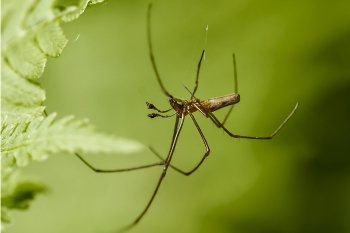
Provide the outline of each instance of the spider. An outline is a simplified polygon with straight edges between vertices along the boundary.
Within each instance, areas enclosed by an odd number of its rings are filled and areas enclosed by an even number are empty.
[[[123,169],[106,170],[96,169],[91,165],[78,154],[76,154],[80,159],[83,162],[94,171],[100,173],[109,173],[130,171],[140,169],[156,166],[163,166],[163,170],[153,193],[147,205],[138,217],[129,225],[120,231],[124,231],[129,229],[137,224],[143,217],[151,205],[167,172],[169,167],[174,169],[184,175],[189,176],[199,168],[205,159],[210,153],[210,147],[204,135],[193,114],[193,113],[198,111],[207,118],[208,118],[219,128],[223,129],[225,133],[231,137],[238,138],[268,140],[273,138],[287,122],[295,112],[298,106],[298,102],[290,114],[282,123],[271,135],[262,137],[252,136],[246,136],[234,134],[227,129],[224,125],[232,111],[234,105],[240,102],[240,96],[238,92],[237,78],[236,59],[233,53],[233,62],[235,86],[235,93],[203,100],[199,100],[195,95],[198,88],[198,83],[200,70],[205,51],[202,52],[197,68],[195,83],[193,91],[190,91],[186,86],[182,84],[191,96],[189,100],[183,100],[172,96],[164,86],[160,77],[155,60],[151,40],[151,25],[150,21],[151,17],[151,11],[152,5],[149,3],[147,15],[147,34],[149,51],[149,55],[155,75],[163,93],[168,97],[168,101],[171,107],[170,109],[164,111],[160,110],[151,103],[145,102],[148,108],[156,111],[157,113],[148,114],[148,117],[153,118],[161,117],[162,118],[166,118],[175,117],[175,123],[171,146],[167,156],[164,160],[151,146],[150,149],[161,161],[147,165]],[[197,165],[193,169],[188,172],[184,172],[171,164],[177,142],[187,116],[191,116],[190,117],[202,139],[206,150],[205,154]],[[230,106],[229,110],[222,122],[212,113],[227,106]],[[175,111],[169,115],[162,115],[172,110]]]

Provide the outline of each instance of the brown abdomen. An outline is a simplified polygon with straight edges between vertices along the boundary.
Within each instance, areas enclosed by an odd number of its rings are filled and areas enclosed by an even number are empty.
[[[224,96],[213,98],[201,101],[201,105],[206,108],[212,112],[213,112],[224,107],[232,105],[238,103],[240,100],[240,95],[238,94],[233,94],[235,93]]]

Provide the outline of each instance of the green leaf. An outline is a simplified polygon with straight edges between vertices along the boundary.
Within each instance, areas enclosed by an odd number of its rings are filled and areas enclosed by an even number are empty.
[[[7,63],[14,71],[23,77],[29,79],[37,79],[42,75],[47,61],[46,56],[57,57],[60,55],[68,40],[60,26],[60,20],[69,21],[76,19],[84,12],[88,4],[96,4],[103,1],[91,1],[87,0],[73,1],[61,1],[57,2],[54,0],[41,0],[37,1],[31,0],[24,1],[20,0],[2,1],[2,54],[3,62]]]
[[[102,1],[91,1],[86,0],[72,1],[38,0],[39,1],[30,0],[26,1],[16,0],[4,0],[2,4],[1,18],[2,22],[1,67],[2,65],[1,74],[2,84],[1,88],[2,94],[2,113],[1,117],[15,118],[26,114],[30,114],[35,108],[42,104],[45,99],[45,93],[41,86],[33,81],[41,76],[44,70],[47,60],[46,56],[58,57],[66,45],[68,41],[60,25],[60,20],[70,21],[76,18],[83,13],[88,4],[95,4]]]
[[[37,194],[45,191],[45,187],[39,182],[32,179],[25,178],[19,175],[18,168],[27,165],[30,160],[41,161],[47,159],[48,155],[62,152],[71,153],[81,152],[96,153],[132,153],[140,150],[144,147],[139,143],[125,138],[108,135],[97,131],[85,120],[77,120],[72,116],[55,120],[56,114],[54,113],[45,118],[43,115],[45,107],[42,105],[46,97],[45,92],[36,81],[43,73],[47,60],[47,56],[59,57],[68,41],[60,25],[61,20],[68,21],[76,19],[85,11],[88,6],[102,2],[102,0],[9,0],[3,0],[1,7],[2,34],[1,57],[1,146],[2,201],[1,205],[2,223],[2,231],[13,222],[10,213],[11,209],[26,209]]]
[[[17,0],[13,1],[3,1],[2,4],[2,57],[7,64],[17,73],[23,77],[29,79],[38,79],[42,74],[47,60],[46,55],[57,57],[60,53],[68,41],[62,30],[59,26],[59,21],[62,15],[54,13],[52,6],[54,0],[46,0],[36,1],[30,0],[26,1]]]
[[[1,89],[2,87],[2,100],[6,100],[9,104],[18,106],[22,106],[27,107],[34,106],[36,107],[42,104],[45,99],[45,92],[39,84],[35,83],[23,78],[16,73],[2,60],[1,66],[2,72]]]
[[[65,13],[63,17],[62,16],[62,20],[68,22],[76,19],[88,8],[94,5],[104,2],[108,1],[106,0],[58,0],[55,5],[54,7],[62,12],[67,11],[70,13]]]
[[[11,163],[15,163],[20,167],[26,166],[29,160],[40,161],[47,159],[48,154],[52,154],[60,152],[73,153],[77,152],[88,153],[135,153],[143,148],[142,144],[128,139],[113,136],[98,132],[89,124],[87,120],[76,120],[73,116],[61,118],[60,120],[54,121],[56,114],[54,113],[45,118],[41,116],[39,117],[28,116],[23,118],[20,118],[8,123],[6,121],[2,123],[2,130],[1,151],[3,158]]]
[[[2,187],[2,192],[1,201],[2,205],[8,209],[27,209],[29,206],[29,201],[33,200],[37,194],[46,191],[46,187],[41,182],[34,179],[25,178],[21,177],[19,172],[14,173],[10,173],[8,180],[10,182],[6,182],[4,187]],[[9,187],[5,186],[9,183]]]
[[[47,189],[43,183],[35,179],[24,177],[21,175],[19,171],[13,172],[6,172],[2,171],[1,201],[1,214],[2,230],[4,230],[13,223],[13,219],[10,213],[9,209],[21,209],[23,210],[29,208],[29,202],[33,200],[36,196],[38,194],[46,191]]]

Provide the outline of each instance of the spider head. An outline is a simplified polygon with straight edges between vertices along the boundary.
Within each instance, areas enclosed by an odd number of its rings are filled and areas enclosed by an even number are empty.
[[[175,99],[174,100],[173,96],[170,95],[168,100],[171,106],[172,106],[177,103]]]
[[[178,103],[173,97],[173,96],[170,95],[168,100],[171,106],[178,114],[179,115],[181,115],[183,109],[183,105]]]

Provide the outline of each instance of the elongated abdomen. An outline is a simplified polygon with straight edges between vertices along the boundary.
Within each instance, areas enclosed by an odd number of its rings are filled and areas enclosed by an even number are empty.
[[[212,98],[205,100],[201,101],[201,105],[206,108],[212,112],[225,107],[238,103],[240,100],[240,95],[238,94],[232,93],[234,94],[231,94],[219,97]]]

